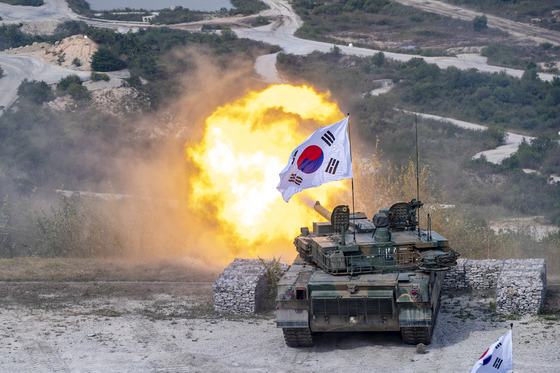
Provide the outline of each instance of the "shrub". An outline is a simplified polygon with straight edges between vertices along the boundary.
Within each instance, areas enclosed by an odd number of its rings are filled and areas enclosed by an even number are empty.
[[[19,97],[23,100],[37,104],[41,104],[45,102],[53,100],[55,97],[50,86],[46,82],[33,80],[34,81],[29,81],[25,78],[18,88],[17,92]]]
[[[110,79],[110,78],[107,74],[103,73],[99,73],[94,71],[91,74],[91,80],[94,81],[101,81],[99,80],[109,81]]]
[[[259,15],[252,23],[251,25],[252,27],[256,27],[266,25],[270,23],[268,19],[264,17]]]
[[[548,42],[544,42],[540,44],[540,45],[543,50],[547,50],[551,49],[554,45],[552,43]]]
[[[269,311],[275,309],[275,303],[277,292],[277,285],[284,272],[281,266],[280,259],[273,258],[270,262],[259,258],[260,263],[266,270],[265,274],[266,280],[266,288],[263,301],[262,300],[261,309],[263,311]]]

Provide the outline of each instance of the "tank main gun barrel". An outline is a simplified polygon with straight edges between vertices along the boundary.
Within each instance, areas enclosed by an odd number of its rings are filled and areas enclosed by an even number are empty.
[[[315,211],[316,211],[322,216],[330,222],[332,213],[321,205],[319,201],[316,201],[315,205],[314,206]]]

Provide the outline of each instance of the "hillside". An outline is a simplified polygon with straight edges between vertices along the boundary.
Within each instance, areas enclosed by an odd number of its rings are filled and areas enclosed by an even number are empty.
[[[370,151],[378,138],[386,177],[396,176],[398,167],[407,167],[413,144],[413,119],[394,109],[429,112],[488,125],[490,130],[478,133],[435,122],[421,123],[422,166],[426,165],[433,176],[429,178],[434,192],[426,197],[460,208],[450,214],[461,223],[442,227],[464,252],[477,256],[490,255],[480,251],[482,237],[496,248],[491,255],[501,255],[513,246],[512,255],[547,255],[552,260],[556,237],[534,244],[526,226],[512,242],[511,232],[492,233],[488,225],[490,220],[513,216],[543,216],[554,224],[559,219],[555,189],[546,179],[557,168],[559,148],[550,138],[555,125],[554,116],[558,108],[558,86],[536,79],[537,65],[527,64],[523,79],[434,66],[415,58],[399,64],[379,54],[366,58],[346,56],[334,47],[329,53],[314,53],[308,56],[279,55],[278,65],[291,82],[311,84],[322,92],[329,92],[345,111],[350,111],[361,142],[356,148]],[[2,194],[10,195],[16,191],[26,196],[35,196],[38,191],[48,193],[55,189],[104,192],[115,191],[120,195],[144,194],[146,185],[161,194],[157,179],[130,182],[127,171],[145,173],[144,166],[175,173],[152,160],[183,159],[184,143],[200,138],[200,125],[215,109],[263,83],[254,78],[252,64],[256,56],[278,51],[276,47],[241,39],[230,29],[197,33],[165,28],[150,28],[124,34],[72,22],[61,27],[66,33],[81,32],[51,44],[38,43],[17,50],[77,69],[86,69],[97,45],[106,46],[115,58],[125,63],[130,74],[124,80],[110,78],[125,87],[96,89],[106,83],[77,82],[70,90],[52,84],[36,103],[24,97],[2,119],[2,136],[14,145],[2,149]],[[465,34],[457,34],[462,43],[469,43],[514,42],[508,35],[493,31],[476,34],[468,22],[461,25],[454,20],[380,0],[377,8],[362,9],[364,5],[347,4],[340,15],[357,14],[355,28],[374,18],[373,27],[397,26],[395,20],[406,16],[404,25],[420,24],[408,34],[401,29],[392,40],[404,45],[412,34],[421,35],[420,42],[444,41],[450,29],[464,26]],[[525,144],[523,151],[500,167],[470,158],[478,152],[503,142],[505,128],[544,137],[535,144]],[[335,4],[321,5],[302,2],[293,5],[309,7],[300,32],[318,20],[338,22],[329,12],[338,9]],[[10,233],[11,244],[5,255],[48,252],[42,243],[18,241],[24,236]],[[368,95],[383,79],[395,82],[390,92],[379,97]],[[16,216],[19,195],[15,194],[15,202],[3,203],[11,211],[9,231],[13,232],[20,216]],[[523,169],[532,162],[541,174],[524,175]],[[425,31],[432,27],[439,32],[434,36]],[[44,217],[56,219],[57,214],[45,214],[43,209]],[[61,201],[61,213],[70,208]],[[262,28],[277,29],[281,23]],[[67,252],[53,244],[56,252]],[[45,88],[37,82],[33,89]],[[110,221],[100,215],[98,221]]]
[[[51,64],[80,71],[92,71],[91,62],[93,54],[98,50],[98,44],[84,35],[77,34],[63,39],[53,44],[45,42],[40,43],[36,42],[31,45],[24,46],[16,48],[12,48],[4,53],[11,54],[21,54],[34,56],[38,56],[44,61]]]

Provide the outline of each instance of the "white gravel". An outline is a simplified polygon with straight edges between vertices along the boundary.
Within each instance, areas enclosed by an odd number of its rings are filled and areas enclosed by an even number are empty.
[[[7,372],[247,372],[410,372],[467,372],[484,351],[514,323],[513,342],[515,372],[555,373],[560,371],[560,324],[558,320],[549,321],[537,316],[526,316],[516,321],[502,320],[489,312],[488,298],[466,294],[452,296],[444,295],[432,343],[428,345],[426,354],[417,354],[415,346],[403,344],[399,333],[336,333],[317,336],[315,347],[294,349],[285,346],[281,330],[276,328],[273,316],[230,319],[223,317],[199,319],[172,318],[168,320],[150,319],[142,314],[143,310],[153,308],[156,304],[175,309],[192,305],[192,299],[153,294],[152,298],[142,301],[113,297],[97,298],[88,306],[83,304],[57,310],[41,310],[12,305],[1,309],[0,371]],[[125,312],[115,317],[102,316],[107,309]]]

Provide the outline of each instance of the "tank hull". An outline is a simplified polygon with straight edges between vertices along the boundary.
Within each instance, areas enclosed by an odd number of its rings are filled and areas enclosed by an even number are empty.
[[[377,274],[333,275],[307,264],[302,259],[297,259],[280,281],[278,285],[280,293],[293,292],[292,299],[277,300],[277,326],[281,328],[299,328],[308,329],[311,334],[319,332],[372,332],[399,331],[403,332],[403,339],[408,343],[429,343],[438,307],[438,303],[444,272],[430,272],[414,271]],[[412,339],[404,334],[413,334]]]

